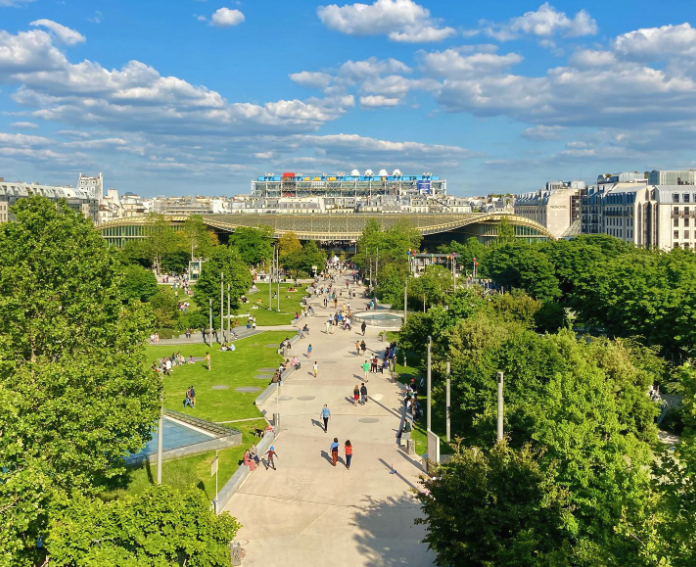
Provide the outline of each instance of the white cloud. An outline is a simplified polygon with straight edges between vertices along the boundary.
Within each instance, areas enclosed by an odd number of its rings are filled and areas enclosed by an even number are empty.
[[[623,56],[645,60],[662,60],[666,57],[674,56],[685,57],[696,57],[696,31],[688,22],[680,25],[667,25],[657,28],[647,28],[629,32],[618,36],[614,42],[615,51]]]
[[[475,53],[471,55],[463,55],[461,49],[451,48],[441,52],[422,53],[421,61],[423,69],[430,74],[438,76],[451,77],[469,76],[494,73],[512,66],[522,61],[523,57],[516,53],[509,53],[505,55],[499,55],[491,53]]]
[[[301,71],[303,72],[293,73],[289,75],[290,80],[297,84],[312,88],[324,88],[328,86],[332,79],[331,74],[320,72]]]
[[[400,98],[390,98],[380,95],[369,95],[360,97],[360,105],[365,108],[375,108],[394,107],[400,104]]]
[[[259,159],[270,159],[274,157],[274,153],[270,151],[266,152],[258,152],[254,154],[254,158],[255,157]]]
[[[531,127],[524,130],[522,136],[530,140],[537,141],[542,141],[559,140],[561,137],[561,133],[566,129],[559,126],[552,126],[538,125],[540,126]]]
[[[85,42],[86,38],[81,34],[75,30],[48,19],[39,19],[30,23],[31,26],[39,27],[43,27],[51,31],[63,43],[70,45],[74,45]]]
[[[99,24],[103,22],[103,16],[102,12],[97,10],[94,14],[93,16],[87,18],[88,21],[95,24]]]
[[[375,57],[371,57],[361,61],[354,61],[350,60],[343,63],[339,70],[338,75],[341,79],[352,83],[362,81],[368,78],[373,78],[386,73],[409,73],[413,70],[402,62],[392,58],[380,60]]]
[[[36,0],[0,0],[0,7],[16,7],[34,2]]]
[[[53,46],[50,35],[42,30],[31,30],[13,35],[5,31],[0,31],[0,83],[4,74],[15,72],[27,72],[46,71],[63,67],[68,63],[64,55]]]
[[[16,129],[37,129],[38,125],[32,122],[20,121],[21,122],[16,122],[12,124],[12,127]]]
[[[560,33],[567,37],[575,37],[598,34],[597,22],[583,9],[570,19],[564,12],[558,11],[546,1],[535,11],[529,11],[521,16],[510,19],[507,23],[493,23],[485,21],[481,22],[486,34],[500,41],[506,41],[518,38],[522,35],[530,35],[542,38],[548,38]]]
[[[612,52],[608,51],[582,49],[577,51],[571,56],[570,61],[573,65],[583,67],[600,67],[612,65],[616,63],[616,57]]]
[[[245,21],[245,15],[239,10],[222,7],[217,10],[211,17],[211,25],[218,27],[229,27],[238,25]]]
[[[391,40],[401,42],[439,42],[457,33],[452,27],[440,27],[436,21],[431,16],[429,10],[411,0],[375,0],[374,4],[366,4],[358,3],[339,6],[335,4],[327,6],[321,6],[317,8],[318,17],[327,28],[349,35],[359,36],[376,35],[387,35]]]

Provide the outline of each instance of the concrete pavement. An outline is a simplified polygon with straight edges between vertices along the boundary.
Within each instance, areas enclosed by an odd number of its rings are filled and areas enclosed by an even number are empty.
[[[412,523],[419,514],[419,506],[410,491],[418,486],[416,476],[422,472],[421,466],[397,446],[395,437],[401,418],[401,387],[382,374],[371,375],[367,385],[369,400],[365,406],[354,405],[352,395],[354,384],[362,384],[364,357],[355,354],[355,341],[363,339],[356,326],[351,332],[334,328],[334,333],[326,335],[323,324],[328,313],[317,298],[311,301],[317,315],[309,321],[311,336],[296,345],[293,354],[301,354],[302,368],[283,384],[279,402],[273,397],[261,408],[270,415],[280,408],[282,432],[275,445],[279,457],[276,463],[277,471],[259,466],[225,508],[244,525],[237,537],[247,553],[243,565],[271,567],[292,565],[303,566],[389,567],[399,565],[434,566],[434,556],[421,541],[425,533],[423,528]],[[379,329],[368,327],[365,338],[368,348],[383,354],[386,344],[377,339]],[[336,436],[341,446],[338,467],[331,466],[329,447]],[[350,438],[354,448],[351,469],[345,469],[343,443]],[[323,431],[320,415],[324,402],[328,404],[332,414],[327,433]],[[366,302],[361,299],[350,299],[353,310],[364,310]],[[315,359],[319,368],[317,380],[310,373]],[[309,343],[313,346],[312,359],[303,356]]]

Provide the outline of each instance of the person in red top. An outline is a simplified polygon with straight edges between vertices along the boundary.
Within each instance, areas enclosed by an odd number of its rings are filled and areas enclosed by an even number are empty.
[[[344,447],[345,451],[346,461],[346,465],[347,469],[351,469],[350,468],[352,457],[352,451],[353,449],[350,440],[346,440]]]

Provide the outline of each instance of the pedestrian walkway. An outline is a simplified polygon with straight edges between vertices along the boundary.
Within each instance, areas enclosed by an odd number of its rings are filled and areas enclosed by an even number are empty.
[[[371,375],[368,385],[368,403],[363,406],[353,404],[352,394],[354,386],[363,382],[363,357],[355,354],[355,341],[363,339],[358,326],[348,332],[335,327],[333,334],[325,334],[323,322],[331,311],[322,309],[321,298],[312,298],[312,304],[316,312],[311,327],[312,358],[301,355],[302,368],[282,384],[279,400],[273,397],[261,408],[270,416],[279,408],[282,433],[275,443],[277,470],[258,468],[224,508],[244,525],[237,537],[246,551],[245,566],[271,567],[293,565],[313,566],[328,565],[344,567],[412,565],[426,567],[434,564],[434,556],[421,541],[425,534],[424,528],[413,523],[421,511],[411,491],[419,487],[417,477],[422,471],[421,465],[397,446],[395,437],[401,418],[401,387],[385,374]],[[378,340],[379,329],[367,328],[365,340],[369,348],[382,354],[387,344]],[[329,447],[335,436],[340,445],[338,466],[332,467]],[[353,458],[350,471],[345,468],[344,443],[348,438],[353,444]],[[325,402],[332,415],[325,434],[320,415]],[[366,300],[350,299],[353,310],[365,310]],[[318,378],[313,378],[311,370],[315,360],[318,364]]]

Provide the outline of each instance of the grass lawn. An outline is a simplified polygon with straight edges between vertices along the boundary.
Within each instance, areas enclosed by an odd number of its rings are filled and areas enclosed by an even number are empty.
[[[163,483],[177,489],[183,489],[193,487],[200,489],[205,500],[209,502],[214,499],[215,491],[215,477],[210,475],[210,465],[215,455],[214,451],[188,457],[163,462]],[[221,489],[240,465],[245,451],[253,443],[259,440],[252,435],[253,428],[265,426],[265,421],[262,417],[258,420],[229,424],[243,433],[243,440],[240,446],[219,451],[218,489]],[[127,494],[134,495],[142,492],[156,482],[156,464],[143,464],[129,469],[127,475],[121,479],[120,485],[102,494],[101,497],[106,500],[115,499]]]
[[[296,288],[297,292],[288,292],[287,288],[294,287],[289,283],[280,283],[280,312],[276,311],[277,307],[277,298],[271,300],[272,310],[268,311],[269,299],[268,283],[256,283],[259,291],[251,295],[247,295],[250,303],[240,306],[238,314],[250,314],[255,317],[259,326],[274,325],[289,325],[297,312],[302,310],[300,303],[306,292],[305,286],[301,284]],[[246,321],[245,317],[239,320],[240,325],[244,325]],[[273,291],[277,291],[277,284],[273,284]]]
[[[261,415],[254,402],[260,392],[246,393],[234,391],[239,387],[258,387],[261,391],[267,387],[268,382],[254,378],[260,368],[277,367],[283,358],[276,353],[277,348],[269,348],[263,345],[277,345],[290,334],[285,331],[268,331],[235,342],[236,351],[232,352],[220,352],[215,345],[212,349],[203,344],[156,346],[147,347],[148,360],[152,361],[169,356],[178,350],[186,357],[203,358],[210,350],[212,370],[208,371],[204,360],[191,365],[187,364],[173,369],[171,376],[164,376],[165,391],[164,396],[165,408],[183,412],[209,421],[216,422],[256,417]],[[196,395],[196,408],[183,407],[186,389],[193,384]],[[211,386],[226,385],[229,389],[213,390]]]

